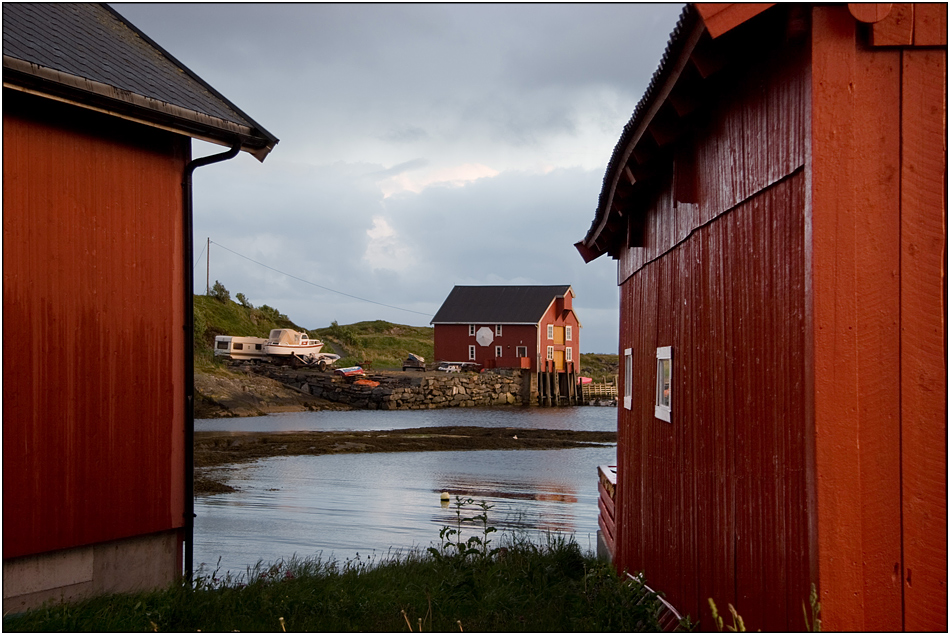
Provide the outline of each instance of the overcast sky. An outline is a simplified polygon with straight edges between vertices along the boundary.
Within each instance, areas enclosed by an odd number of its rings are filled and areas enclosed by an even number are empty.
[[[583,352],[617,353],[619,308],[615,261],[605,256],[585,266],[573,245],[585,235],[594,216],[607,160],[658,64],[683,5],[673,4],[112,4],[114,8],[281,141],[263,164],[245,153],[230,161],[202,168],[195,172],[195,257],[211,238],[210,277],[257,305],[270,304],[307,329],[376,319],[426,326],[454,285],[571,284],[575,292]],[[205,255],[195,269],[196,293],[205,290]],[[222,148],[195,141],[194,156],[221,152]]]

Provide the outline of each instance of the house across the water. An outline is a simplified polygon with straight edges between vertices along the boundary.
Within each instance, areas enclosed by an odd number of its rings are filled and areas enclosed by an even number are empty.
[[[455,286],[431,321],[434,328],[434,354],[438,361],[473,362],[485,368],[514,368],[527,370],[539,381],[538,388],[542,399],[576,394],[573,384],[576,373],[580,370],[579,355],[580,323],[572,307],[574,292],[570,285],[542,286],[519,285],[515,286]]]

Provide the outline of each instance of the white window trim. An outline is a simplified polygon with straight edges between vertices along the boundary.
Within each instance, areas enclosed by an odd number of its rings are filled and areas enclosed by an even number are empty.
[[[495,354],[496,358],[499,358],[503,356],[503,351],[502,346],[498,345],[499,346],[495,346]]]
[[[656,377],[655,398],[655,417],[667,422],[671,422],[672,388],[673,384],[672,379],[672,374],[673,370],[672,363],[672,346],[657,347],[657,363],[656,367],[657,373]],[[660,373],[660,362],[664,360],[669,360],[670,364],[670,406],[660,405],[661,378]]]
[[[496,323],[495,328],[495,336],[497,337],[501,337],[502,335],[502,325]]]
[[[565,361],[569,362],[573,362],[572,355],[572,348],[570,347],[566,347],[565,350]]]
[[[547,346],[547,354],[546,359],[549,360],[553,360],[554,358],[554,346]]]
[[[468,326],[468,331],[469,336],[475,336],[476,325],[472,324],[471,324],[469,325]]]
[[[547,339],[552,340],[553,340],[554,336],[554,325],[552,324],[548,324],[547,327]]]
[[[469,345],[469,360],[475,360],[476,358],[476,347],[473,345]]]
[[[573,330],[571,325],[565,325],[565,340],[568,341],[572,341],[572,332]]]
[[[527,357],[527,347],[525,346],[516,346],[516,351],[517,357]]]
[[[632,348],[628,348],[624,350],[624,386],[623,405],[624,409],[631,410],[632,408],[632,387],[633,383],[632,378],[632,370],[633,366],[632,361]]]

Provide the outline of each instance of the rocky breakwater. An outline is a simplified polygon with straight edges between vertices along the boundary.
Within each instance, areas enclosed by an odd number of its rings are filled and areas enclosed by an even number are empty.
[[[389,410],[431,409],[453,407],[474,407],[512,405],[520,405],[526,402],[522,395],[524,384],[522,371],[506,369],[491,370],[480,373],[449,373],[429,372],[418,374],[398,371],[375,373],[365,376],[366,381],[360,382],[327,372],[260,365],[249,369],[321,399],[346,404],[355,408]]]

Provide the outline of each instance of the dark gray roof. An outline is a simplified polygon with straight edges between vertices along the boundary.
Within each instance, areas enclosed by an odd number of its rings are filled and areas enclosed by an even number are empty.
[[[613,185],[616,181],[618,172],[622,170],[625,156],[629,151],[630,141],[640,128],[644,120],[648,115],[648,106],[655,101],[660,86],[669,77],[674,62],[682,51],[686,37],[698,20],[698,14],[693,4],[686,4],[681,13],[668,41],[667,46],[644,94],[636,106],[630,119],[623,129],[620,138],[614,148],[606,170],[595,216],[590,228],[582,243],[590,243],[603,228],[610,211],[608,207]]]
[[[455,286],[431,322],[433,324],[537,324],[547,309],[556,298],[565,295],[571,288],[569,284],[555,286]]]
[[[133,114],[152,123],[159,123],[190,135],[228,143],[241,140],[243,148],[261,159],[277,142],[276,138],[116,12],[104,4],[74,3],[3,3],[3,36],[4,82],[62,97],[65,90],[73,102],[100,107],[108,101],[123,115]]]

